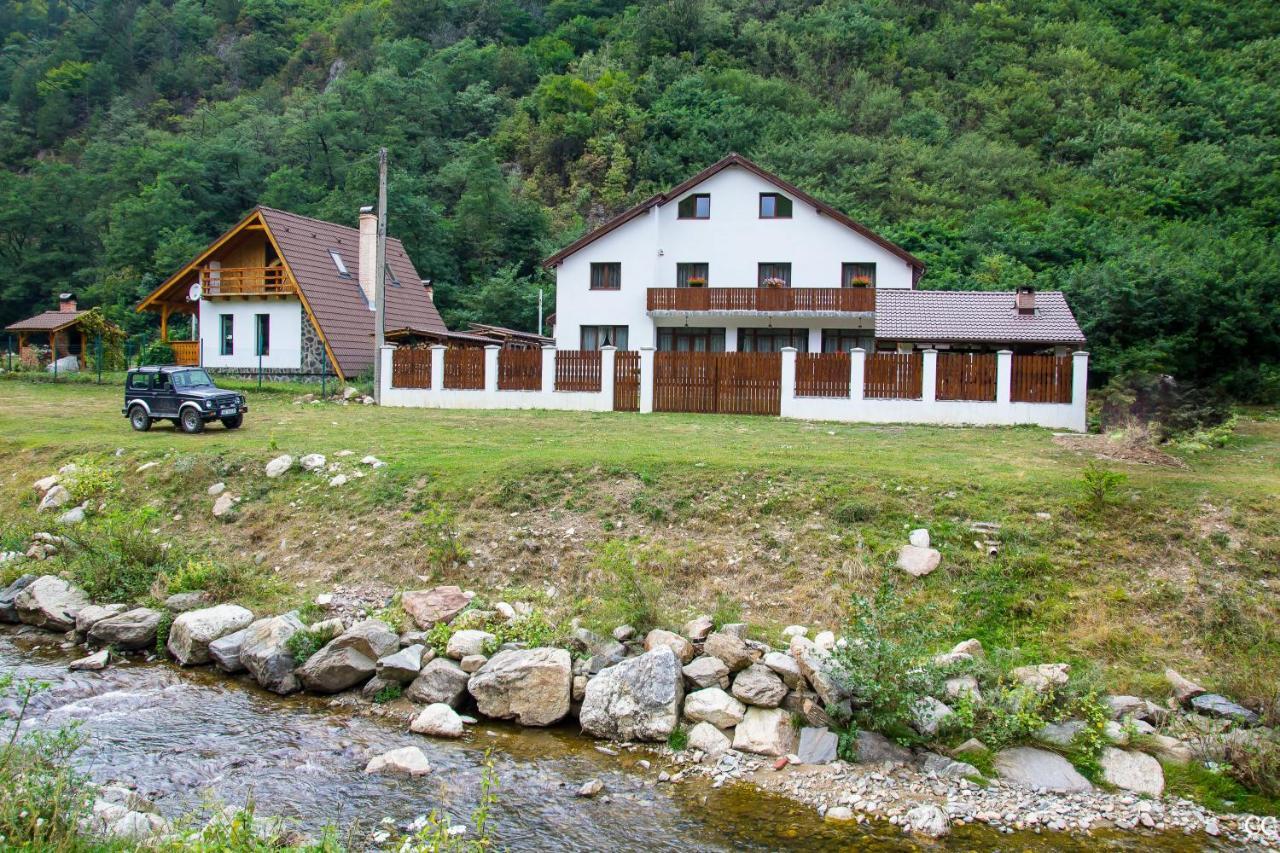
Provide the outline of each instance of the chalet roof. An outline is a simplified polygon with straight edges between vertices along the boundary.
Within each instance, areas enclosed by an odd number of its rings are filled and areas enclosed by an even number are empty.
[[[6,326],[4,331],[13,332],[54,332],[75,324],[83,316],[90,311],[69,311],[49,310],[24,320]]]
[[[472,322],[468,331],[472,334],[520,341],[541,346],[555,344],[555,339],[532,332],[513,329],[496,325]]]
[[[651,209],[677,199],[696,186],[728,167],[737,166],[748,170],[786,193],[807,204],[899,257],[915,269],[914,279],[918,279],[925,269],[923,262],[905,250],[839,211],[737,153],[733,153],[665,192],[657,194],[618,215],[564,247],[544,261],[544,267],[553,267],[574,253]]]
[[[875,336],[889,340],[961,343],[965,342],[1054,344],[1073,345],[1084,344],[1085,338],[1061,292],[1043,291],[1035,293],[1035,314],[1020,315],[1015,307],[1015,294],[1010,292],[935,291],[882,288],[876,290]]]

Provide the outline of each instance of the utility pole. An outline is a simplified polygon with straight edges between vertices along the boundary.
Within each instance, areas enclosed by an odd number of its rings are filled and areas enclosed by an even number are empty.
[[[375,280],[375,324],[374,399],[377,404],[381,403],[382,362],[381,351],[384,344],[385,320],[385,282],[387,219],[387,150],[383,146],[379,151],[379,184],[377,208],[377,226]]]

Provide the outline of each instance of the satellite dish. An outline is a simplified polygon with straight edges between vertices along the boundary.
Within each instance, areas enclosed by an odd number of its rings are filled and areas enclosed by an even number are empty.
[[[196,282],[191,285],[188,292],[188,300],[194,302],[199,301],[202,294],[202,288],[200,283]]]

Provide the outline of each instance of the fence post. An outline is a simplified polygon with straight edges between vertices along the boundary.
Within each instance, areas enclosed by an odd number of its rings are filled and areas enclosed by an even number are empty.
[[[1085,351],[1075,351],[1072,356],[1073,360],[1072,386],[1073,428],[1080,432],[1087,432],[1087,390],[1089,353]]]
[[[789,416],[794,406],[797,358],[798,349],[788,346],[781,349],[781,386],[780,409],[779,414],[784,417]]]
[[[377,356],[381,360],[380,383],[380,392],[378,396],[378,405],[383,406],[387,405],[388,395],[393,386],[393,372],[395,346],[391,344],[384,344]]]
[[[863,402],[865,393],[865,378],[866,352],[861,346],[850,350],[850,381],[849,398],[855,402]]]
[[[937,363],[938,352],[932,349],[928,349],[923,352],[922,361],[922,403],[931,404],[936,401]]]
[[[541,392],[550,393],[555,390],[556,352],[555,345],[544,345],[541,349]]]
[[[327,352],[322,349],[322,368],[321,372],[322,388],[321,399],[324,400],[327,396]]]
[[[639,350],[639,413],[650,413],[654,412],[655,350],[650,346],[642,346]]]
[[[435,344],[430,347],[431,353],[430,369],[431,373],[431,388],[435,391],[444,391],[444,363],[447,347],[441,344]]]
[[[95,352],[95,357],[97,369],[97,384],[102,384],[103,344],[101,334],[96,337]]]
[[[499,352],[503,348],[499,345],[491,344],[484,347],[484,391],[489,392],[496,392],[498,384],[498,364]]]
[[[1008,350],[1001,350],[997,352],[996,385],[996,401],[998,407],[1003,407],[1006,411],[1011,402],[1012,374],[1012,366],[1013,352]]]
[[[610,412],[613,408],[615,379],[616,375],[615,370],[617,347],[610,345],[601,348],[601,374],[600,393],[605,405],[605,410]]]

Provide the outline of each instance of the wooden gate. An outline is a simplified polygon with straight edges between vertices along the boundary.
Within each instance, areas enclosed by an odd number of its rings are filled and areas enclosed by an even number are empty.
[[[654,411],[681,412],[778,415],[780,411],[781,387],[781,353],[746,353],[658,352],[655,356]]]
[[[640,392],[640,355],[638,351],[619,351],[615,352],[614,383],[614,396],[613,407],[615,411],[623,411],[638,412]]]
[[[992,353],[955,353],[938,353],[936,364],[936,399],[958,401],[995,401],[997,392],[996,385],[996,355]]]

